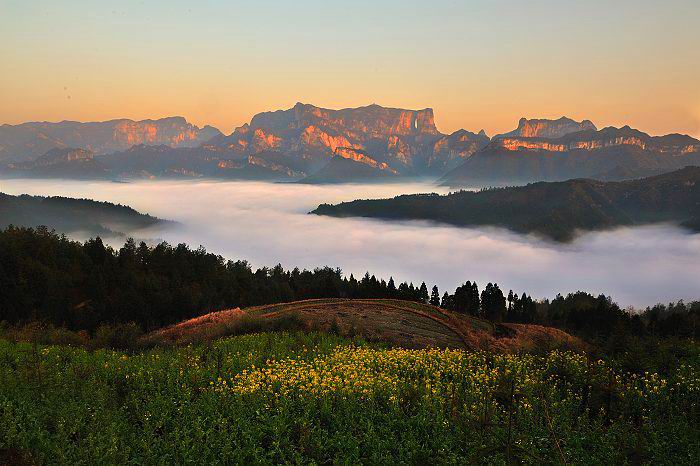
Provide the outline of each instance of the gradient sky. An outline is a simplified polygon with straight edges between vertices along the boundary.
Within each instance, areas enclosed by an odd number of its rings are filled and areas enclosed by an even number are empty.
[[[700,0],[643,1],[611,0],[449,1],[439,0],[271,1],[227,2],[164,0],[142,1],[76,1],[0,0],[0,123],[45,120],[101,120],[123,117],[137,119],[181,115],[198,125],[211,124],[228,133],[260,111],[291,107],[297,101],[333,108],[376,104],[407,108],[434,108],[440,131],[485,129],[489,135],[514,128],[520,116],[589,118],[599,126],[628,124],[653,134],[676,132],[700,135]]]

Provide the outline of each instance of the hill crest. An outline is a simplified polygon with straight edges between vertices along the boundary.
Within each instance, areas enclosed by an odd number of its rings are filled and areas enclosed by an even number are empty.
[[[557,329],[529,324],[494,323],[464,314],[450,312],[435,306],[415,302],[389,299],[313,299],[253,307],[244,310],[234,309],[214,312],[161,329],[145,336],[145,341],[151,344],[180,344],[227,336],[252,323],[264,329],[266,323],[274,325],[274,320],[290,316],[298,320],[298,324],[309,330],[339,333],[346,336],[360,336],[367,339],[401,347],[414,348],[440,347],[509,352],[560,347],[583,348],[585,344],[579,339]]]

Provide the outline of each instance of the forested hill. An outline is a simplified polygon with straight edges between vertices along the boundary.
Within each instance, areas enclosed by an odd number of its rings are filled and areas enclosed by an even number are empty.
[[[374,200],[357,200],[336,205],[322,204],[311,213],[338,217],[355,216],[394,219],[413,219],[432,220],[462,226],[494,226],[507,228],[520,233],[535,233],[557,241],[568,241],[574,238],[577,232],[608,229],[616,227],[666,222],[675,223],[695,231],[700,231],[700,167],[687,167],[677,171],[645,179],[617,182],[603,182],[587,179],[577,179],[560,182],[539,182],[520,187],[489,189],[476,192],[462,191],[443,196],[434,194],[403,195],[392,199]]]
[[[10,225],[31,227],[44,226],[62,233],[82,232],[92,236],[96,235],[109,236],[120,235],[166,222],[150,215],[140,213],[127,206],[84,199],[77,199],[62,197],[49,197],[22,195],[16,196],[0,193],[0,228],[4,228]]]

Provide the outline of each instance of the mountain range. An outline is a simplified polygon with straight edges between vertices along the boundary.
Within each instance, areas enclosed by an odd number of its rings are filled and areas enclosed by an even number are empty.
[[[363,107],[334,110],[298,103],[290,109],[260,113],[227,136],[211,126],[200,128],[179,117],[139,121],[121,120],[93,123],[29,123],[0,126],[0,173],[4,176],[125,179],[140,178],[193,178],[254,179],[311,183],[331,183],[403,180],[409,178],[427,178],[448,186],[519,184],[540,180],[551,181],[582,177],[610,180],[637,178],[674,170],[687,165],[700,165],[700,141],[685,135],[652,136],[629,127],[597,129],[589,120],[578,122],[565,117],[555,120],[522,118],[515,130],[489,138],[483,131],[471,132],[464,129],[445,135],[435,127],[433,109],[411,110],[381,107],[375,104]]]
[[[210,126],[200,128],[187,122],[184,117],[170,117],[161,119],[136,121],[127,119],[120,119],[102,122],[86,122],[64,121],[55,123],[47,122],[29,122],[16,125],[0,125],[0,161],[25,162],[34,160],[55,148],[63,149],[68,148],[84,149],[100,155],[126,150],[135,145],[140,144],[154,145],[163,144],[173,147],[195,147],[219,134],[219,130]]]
[[[462,191],[442,196],[435,194],[402,195],[392,199],[360,200],[333,205],[323,204],[311,213],[339,217],[369,217],[399,220],[430,220],[462,226],[496,226],[510,229],[519,233],[534,233],[558,241],[571,241],[579,231],[603,230],[617,227],[666,222],[674,223],[694,231],[700,231],[700,167],[687,167],[680,170],[648,178],[615,182],[606,182],[588,179],[576,179],[560,182],[540,182],[517,187],[483,189],[479,191]]]
[[[445,175],[439,182],[446,186],[455,187],[522,184],[537,181],[560,181],[575,178],[592,178],[600,180],[618,180],[640,178],[668,172],[691,165],[700,166],[700,141],[687,135],[673,134],[662,136],[653,136],[627,126],[621,128],[609,127],[598,130],[588,120],[577,124],[571,120],[562,119],[558,120],[521,120],[517,130],[493,138],[488,145]]]

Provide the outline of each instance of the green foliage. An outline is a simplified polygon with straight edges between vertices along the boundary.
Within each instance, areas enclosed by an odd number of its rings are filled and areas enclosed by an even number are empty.
[[[581,231],[593,231],[625,226],[664,222],[672,222],[697,231],[700,219],[700,167],[689,167],[649,178],[618,182],[603,182],[587,179],[573,179],[557,182],[540,182],[522,186],[476,191],[461,191],[442,196],[431,194],[400,195],[392,199],[358,200],[333,205],[323,204],[311,213],[342,217],[355,216],[391,219],[414,219],[438,221],[461,226],[487,225],[506,228],[521,233],[534,233],[556,241],[569,242]],[[532,160],[535,155],[517,156],[522,161]]]
[[[312,270],[284,270],[281,265],[253,270],[247,262],[226,260],[201,248],[194,250],[183,244],[172,246],[166,243],[149,246],[142,242],[138,246],[131,238],[118,250],[109,247],[98,237],[81,244],[44,228],[32,229],[10,227],[0,233],[0,319],[12,323],[40,320],[69,328],[93,330],[102,324],[133,322],[145,329],[156,328],[215,310],[326,297],[367,298],[397,298],[415,301],[427,300],[427,288],[403,282],[397,290],[391,278],[389,283],[366,274],[362,281],[344,277],[341,270],[325,267]]]
[[[437,286],[435,284],[432,289],[429,304],[439,307],[440,305],[440,296],[439,291]]]
[[[93,346],[99,348],[106,348],[126,350],[136,348],[139,340],[142,334],[141,328],[132,322],[130,323],[120,323],[113,325],[102,324],[96,330],[92,342]]]
[[[437,304],[439,294],[435,287],[430,297],[425,282],[418,286],[404,282],[397,287],[392,277],[387,281],[366,273],[360,281],[343,275],[341,270],[325,267],[312,270],[285,270],[281,265],[254,270],[244,261],[228,261],[201,248],[194,250],[183,244],[172,246],[166,243],[151,246],[128,239],[118,251],[105,245],[99,237],[80,244],[41,227],[37,230],[12,227],[0,232],[0,320],[13,324],[39,321],[56,326],[93,333],[103,324],[111,326],[133,323],[146,331],[217,310],[318,298],[386,298]],[[612,335],[668,336],[696,338],[700,316],[700,302],[658,305],[639,313],[622,310],[607,296],[579,292],[557,297],[551,301],[536,302],[526,294],[504,297],[498,285],[488,283],[481,295],[475,282],[468,281],[451,293],[445,293],[439,305],[443,308],[496,321],[535,323],[561,328],[592,341],[604,341]],[[124,327],[119,336],[106,336],[98,346],[128,347],[132,338]]]
[[[135,230],[160,224],[169,223],[152,216],[140,213],[130,207],[112,203],[95,201],[87,199],[77,199],[61,197],[50,197],[23,195],[14,196],[0,193],[0,229],[11,225],[20,226],[44,225],[50,229],[54,229],[64,233],[77,232],[88,232],[93,235],[114,236],[124,236],[120,232],[112,230],[104,225],[118,225],[125,230]]]
[[[700,360],[696,344],[691,344],[668,374],[626,372],[617,359],[593,359],[580,354],[556,351],[541,355],[502,355],[463,351],[380,349],[359,340],[352,341],[325,334],[278,333],[240,336],[203,344],[125,354],[111,350],[92,351],[66,346],[46,346],[0,341],[0,459],[8,457],[53,464],[313,463],[572,464],[696,464],[700,454]]]
[[[499,322],[504,319],[506,312],[506,299],[497,284],[488,283],[481,295],[481,311],[483,316],[489,320]]]

